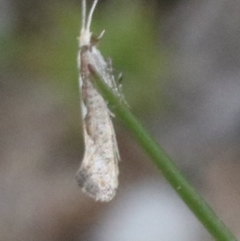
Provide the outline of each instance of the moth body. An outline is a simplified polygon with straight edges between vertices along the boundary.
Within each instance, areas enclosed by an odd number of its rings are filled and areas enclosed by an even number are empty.
[[[113,88],[116,92],[114,76],[112,74],[109,70],[109,66],[91,39],[90,25],[93,12],[97,2],[97,0],[95,0],[91,9],[86,24],[86,1],[82,0],[83,10],[82,28],[79,40],[80,49],[78,55],[79,73],[79,84],[81,95],[81,100],[83,124],[83,129],[85,149],[84,157],[76,177],[79,185],[88,195],[100,201],[110,201],[115,195],[118,184],[118,168],[119,154],[114,130],[111,118],[109,114],[110,112],[105,101],[92,82],[93,77],[89,69],[89,65],[97,72],[109,87]]]

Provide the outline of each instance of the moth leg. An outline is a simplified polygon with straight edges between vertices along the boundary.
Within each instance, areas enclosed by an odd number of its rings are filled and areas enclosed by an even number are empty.
[[[102,38],[105,33],[105,30],[103,30],[99,35],[97,38],[99,40]]]
[[[123,76],[122,72],[120,72],[119,74],[118,72],[117,81],[120,86],[122,86]]]

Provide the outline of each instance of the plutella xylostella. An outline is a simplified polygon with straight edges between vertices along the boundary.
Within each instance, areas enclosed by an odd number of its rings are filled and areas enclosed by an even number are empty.
[[[97,38],[92,36],[90,29],[93,13],[96,7],[98,0],[94,0],[94,1],[87,17],[86,12],[86,0],[82,0],[82,25],[79,40],[78,66],[79,68],[79,84],[81,95],[81,104],[83,124],[83,129],[85,149],[84,157],[76,177],[79,186],[90,196],[99,201],[110,201],[115,195],[118,184],[118,176],[119,172],[118,167],[118,163],[120,159],[116,139],[114,130],[109,110],[107,104],[92,82],[93,77],[91,73],[90,68],[95,70],[104,82],[118,95],[118,90],[111,68],[111,64],[106,62],[98,49],[97,50],[96,44],[102,36],[104,31]]]

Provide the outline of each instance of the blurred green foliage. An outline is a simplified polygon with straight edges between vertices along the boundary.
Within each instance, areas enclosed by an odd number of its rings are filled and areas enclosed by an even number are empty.
[[[160,47],[158,36],[159,29],[156,27],[160,24],[156,20],[154,11],[151,7],[138,1],[111,1],[111,3],[99,4],[94,14],[92,26],[93,33],[97,35],[104,29],[107,31],[100,42],[99,47],[102,53],[106,57],[111,57],[113,61],[113,66],[117,72],[123,72],[123,89],[127,100],[131,107],[141,115],[147,112],[150,112],[161,105],[161,82],[167,69],[164,67],[165,57],[164,51]],[[60,2],[52,7],[49,12],[51,21],[48,26],[43,26],[44,31],[30,36],[25,35],[16,37],[11,45],[11,55],[17,69],[29,74],[31,76],[38,76],[51,82],[63,91],[62,99],[69,101],[75,101],[78,94],[78,73],[76,60],[78,47],[77,37],[80,31],[81,9],[80,5]]]

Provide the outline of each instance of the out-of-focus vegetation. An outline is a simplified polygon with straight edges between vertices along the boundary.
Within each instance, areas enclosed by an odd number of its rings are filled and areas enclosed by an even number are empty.
[[[151,112],[150,107],[154,112],[154,105],[161,105],[160,98],[161,94],[161,81],[166,69],[164,65],[166,54],[161,49],[158,37],[158,29],[156,19],[156,13],[152,7],[137,1],[110,1],[103,4],[99,4],[94,15],[92,26],[93,33],[97,35],[104,29],[107,31],[100,42],[99,47],[105,57],[110,57],[113,61],[113,66],[116,71],[116,75],[121,72],[123,73],[123,88],[127,99],[133,109],[137,110],[143,114],[147,111]],[[81,8],[79,3],[59,2],[59,4],[55,3],[47,9],[42,8],[37,11],[47,11],[48,15],[47,21],[43,18],[40,31],[35,32],[30,29],[28,29],[15,35],[11,33],[4,41],[2,56],[6,65],[13,67],[12,71],[20,72],[30,76],[32,81],[38,81],[38,76],[50,82],[62,91],[63,100],[76,101],[78,93],[78,73],[76,61],[78,46],[77,37],[79,33],[80,27]]]
[[[175,206],[174,197],[166,196],[159,186],[154,187],[149,180],[157,176],[157,184],[163,183],[150,163],[123,128],[116,126],[118,143],[122,160],[120,164],[120,184],[116,197],[112,203],[106,206],[90,201],[78,188],[74,177],[84,152],[81,130],[77,65],[78,37],[81,24],[81,0],[10,0],[0,0],[0,181],[0,227],[1,239],[5,241],[30,240],[47,240],[51,241],[68,240],[101,240],[89,238],[100,227],[104,220],[105,211],[112,211],[111,207],[116,208],[103,231],[104,235],[102,240],[126,240],[133,234],[146,235],[148,241],[151,234],[157,241],[169,236],[160,234],[165,223],[170,223],[172,240],[181,237],[171,230],[187,230],[184,241],[197,239],[196,228],[188,228],[195,222],[190,218],[186,218],[185,211],[180,214],[172,210],[184,210]],[[148,0],[100,0],[93,17],[92,32],[97,35],[105,28],[106,32],[99,44],[103,56],[112,58],[116,76],[119,72],[123,73],[123,92],[132,112],[139,116],[189,178],[194,185],[200,189],[223,219],[238,235],[240,214],[239,207],[239,94],[240,90],[239,73],[239,2],[220,0],[186,0]],[[152,218],[148,212],[152,202],[157,204],[160,214],[152,209],[156,217]],[[144,232],[144,227],[154,219],[156,226],[155,231]],[[139,214],[143,214],[143,226],[135,224]],[[122,229],[117,227],[133,230],[125,233],[126,238],[122,238]],[[133,221],[132,227],[127,221],[130,214]],[[114,238],[106,238],[109,230]],[[158,205],[163,201],[169,207]],[[125,210],[125,220],[121,218]],[[131,205],[127,196],[132,198]],[[139,190],[143,194],[138,198]],[[174,204],[175,209],[167,204]],[[119,230],[119,237],[114,231]],[[131,210],[138,205],[139,209]],[[165,215],[161,213],[170,210]]]

